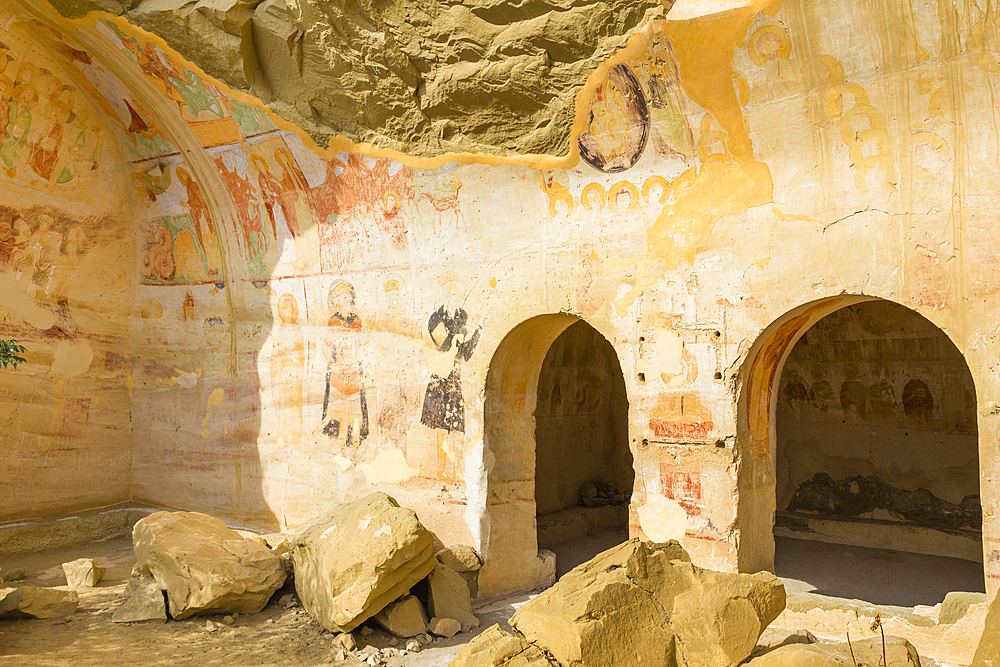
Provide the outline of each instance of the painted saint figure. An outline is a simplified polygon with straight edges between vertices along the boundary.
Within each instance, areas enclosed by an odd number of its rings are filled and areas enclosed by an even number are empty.
[[[440,479],[451,482],[458,481],[458,468],[459,458],[454,446],[447,446],[446,439],[452,432],[465,433],[465,412],[460,375],[460,363],[470,359],[479,341],[481,330],[477,327],[470,335],[468,331],[468,314],[461,307],[452,314],[443,306],[430,315],[427,328],[434,346],[441,355],[431,365],[432,374],[426,390],[420,423],[438,432],[438,474]]]
[[[209,209],[202,194],[200,186],[184,168],[176,167],[175,173],[178,183],[186,189],[187,199],[180,203],[188,210],[194,225],[194,230],[202,251],[207,275],[212,276],[219,273],[219,251],[212,225]]]
[[[38,94],[31,85],[23,84],[15,90],[14,99],[6,132],[6,137],[0,147],[0,157],[8,176],[13,177],[16,173],[21,161],[21,155],[26,148],[32,122],[32,111],[38,100]]]
[[[305,359],[305,349],[302,336],[297,336],[286,340],[282,338],[280,343],[270,358],[271,392],[276,411],[279,428],[279,438],[288,444],[297,445],[301,438],[302,410],[302,371]],[[298,326],[297,320],[299,313],[297,302],[291,294],[284,294],[278,300],[277,307],[282,333],[295,331]]]
[[[43,120],[37,133],[29,143],[28,163],[31,168],[38,176],[47,181],[53,180],[54,171],[60,156],[63,143],[64,125],[68,120],[70,113],[69,107],[61,101],[53,100],[48,107],[48,117]],[[61,170],[54,175],[59,176]]]
[[[354,342],[345,336],[330,345],[330,360],[328,364],[322,416],[323,434],[338,441],[342,451],[356,453],[369,434],[369,418],[361,365]],[[361,332],[363,322],[355,312],[355,292],[351,285],[343,281],[335,281],[331,286],[328,297],[331,314],[327,325],[335,332]]]

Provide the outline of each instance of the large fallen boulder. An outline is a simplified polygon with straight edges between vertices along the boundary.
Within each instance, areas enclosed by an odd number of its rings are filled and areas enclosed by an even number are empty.
[[[658,544],[632,540],[609,550],[569,572],[553,586],[522,607],[510,620],[512,627],[526,639],[548,652],[564,667],[655,665],[659,666],[714,667],[739,664],[750,655],[761,632],[783,611],[785,596],[782,583],[769,572],[750,575],[717,573],[691,565],[689,556],[676,541]]]
[[[77,592],[63,589],[28,586],[0,589],[0,618],[14,618],[28,616],[40,619],[53,619],[65,617],[76,612],[79,601],[79,596]]]
[[[537,646],[520,637],[515,636],[495,625],[488,628],[469,642],[458,654],[448,667],[556,667]]]
[[[743,667],[854,667],[858,665],[867,665],[883,667],[922,667],[915,648],[904,638],[885,636],[885,662],[883,662],[883,645],[881,637],[853,641],[850,645],[846,643],[826,644],[794,644],[783,646],[750,661]]]
[[[375,493],[335,508],[301,526],[291,542],[290,553],[294,567],[296,592],[306,611],[330,632],[349,632],[400,597],[432,571],[437,563],[432,536],[421,524],[413,511],[399,506],[394,499],[383,493]]]
[[[262,609],[285,580],[286,574],[279,557],[257,541],[245,538],[217,518],[197,512],[157,512],[137,522],[133,530],[133,540],[137,571],[148,570],[167,595],[170,614],[175,619],[183,619],[199,613],[254,613]]]

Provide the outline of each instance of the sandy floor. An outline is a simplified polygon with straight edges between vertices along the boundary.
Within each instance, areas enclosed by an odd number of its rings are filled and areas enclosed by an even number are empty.
[[[35,620],[0,621],[0,667],[67,666],[80,667],[176,665],[220,665],[307,666],[336,664],[333,639],[298,606],[287,609],[277,602],[286,591],[280,591],[261,613],[236,617],[235,625],[206,629],[206,618],[147,624],[113,624],[110,619],[113,606],[120,598],[134,560],[130,540],[114,540],[0,560],[0,572],[24,567],[29,577],[24,583],[47,586],[66,584],[60,563],[88,556],[109,567],[106,578],[96,589],[82,590],[79,612],[68,619],[55,621]],[[975,591],[973,566],[931,559],[895,552],[882,553],[792,540],[780,540],[778,554],[779,571],[789,589],[857,597],[884,604],[933,604],[943,599],[943,591],[959,588]],[[769,632],[768,638],[802,627],[816,630],[821,637],[837,640],[846,624],[833,612],[794,614],[786,612]],[[474,633],[438,640],[421,651],[389,663],[409,667],[445,667]],[[559,575],[623,539],[622,534],[606,534],[557,548]],[[483,629],[497,622],[502,625],[531,595],[521,595],[476,608]],[[377,628],[368,635],[356,631],[357,640],[382,648],[395,642],[389,634]],[[969,633],[981,632],[984,609],[962,629],[965,643],[971,642]],[[924,646],[941,644],[940,635],[928,635]],[[899,626],[896,635],[911,631]]]
[[[932,606],[941,602],[949,591],[986,592],[982,564],[961,559],[929,556],[896,551],[827,544],[819,542],[776,537],[775,571],[790,592],[811,592],[834,597],[860,599],[874,604],[910,607],[921,605]]]

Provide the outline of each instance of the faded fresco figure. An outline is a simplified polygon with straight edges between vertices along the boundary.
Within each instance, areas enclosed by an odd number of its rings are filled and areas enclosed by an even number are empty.
[[[69,107],[64,103],[58,100],[53,100],[48,107],[47,116],[38,127],[38,131],[29,143],[28,163],[32,170],[41,178],[46,181],[52,181],[61,174],[61,169],[56,171],[57,164],[60,160],[63,146],[64,127],[68,120],[70,113]]]
[[[362,321],[355,311],[355,294],[353,286],[343,281],[335,281],[331,286],[328,297],[331,314],[328,325],[332,331],[340,334],[335,342],[330,343],[322,417],[322,431],[324,435],[338,442],[341,452],[356,454],[369,433],[369,421],[362,369],[354,337],[348,334],[362,331]]]
[[[179,167],[175,169],[176,180],[186,191],[186,199],[181,201],[181,205],[188,210],[193,222],[195,234],[198,241],[203,258],[205,273],[209,276],[218,275],[221,262],[221,257],[211,220],[210,212],[199,185],[184,168]]]
[[[271,378],[271,393],[276,412],[279,429],[278,440],[284,443],[297,446],[301,439],[302,409],[302,372],[305,361],[305,348],[302,336],[294,336],[289,339],[280,338],[278,345],[271,355],[269,363]],[[285,335],[295,331],[298,326],[299,309],[295,298],[290,294],[282,294],[277,303],[277,310],[280,320],[279,330]]]
[[[0,157],[6,174],[11,178],[15,176],[22,162],[22,155],[27,147],[29,135],[32,123],[32,112],[38,100],[38,95],[34,88],[27,84],[23,84],[15,89],[14,99],[4,141],[0,145]]]
[[[450,436],[454,433],[465,434],[465,410],[460,377],[460,365],[462,361],[469,361],[479,341],[481,331],[478,326],[470,335],[468,328],[468,315],[464,309],[459,308],[452,313],[442,306],[429,317],[428,330],[432,342],[439,354],[427,363],[432,373],[426,390],[421,418],[421,423],[437,432],[438,454],[438,478],[451,484],[460,481],[461,437],[457,443]]]

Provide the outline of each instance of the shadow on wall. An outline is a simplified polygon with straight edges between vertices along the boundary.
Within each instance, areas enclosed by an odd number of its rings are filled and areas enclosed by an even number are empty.
[[[476,352],[480,326],[453,295],[454,280],[429,275],[406,282],[398,260],[460,230],[465,223],[457,206],[457,187],[448,171],[420,173],[392,160],[342,154],[326,160],[304,145],[299,135],[276,127],[266,112],[236,99],[123,21],[102,19],[77,42],[37,20],[13,24],[48,39],[61,66],[74,73],[76,87],[96,100],[102,117],[125,152],[125,182],[135,203],[137,276],[127,338],[131,346],[132,498],[162,506],[197,509],[259,527],[293,526],[326,507],[381,484],[391,485],[402,503],[422,507],[421,516],[429,525],[461,503],[466,422],[461,370]],[[425,312],[417,312],[413,296],[418,290],[439,300]],[[414,224],[425,225],[426,241],[408,231]]]

